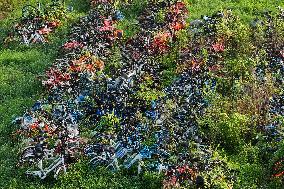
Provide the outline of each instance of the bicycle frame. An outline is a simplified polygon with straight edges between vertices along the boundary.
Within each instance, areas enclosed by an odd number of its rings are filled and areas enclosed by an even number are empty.
[[[23,159],[27,158],[31,158],[35,159],[35,151],[34,153],[35,146],[30,146],[26,147],[23,151],[23,153],[28,150],[30,149],[30,152],[28,153],[23,157],[22,157]],[[44,155],[42,159],[52,159],[55,157],[53,156],[54,150],[50,150],[44,149],[43,152]]]
[[[61,167],[58,166],[62,165],[63,166],[63,170],[65,174],[66,172],[66,167],[64,163],[64,156],[62,155],[57,159],[50,165],[47,168],[43,169],[42,166],[42,160],[40,160],[38,166],[41,169],[38,171],[26,171],[27,176],[28,175],[31,175],[37,177],[37,176],[42,179],[45,179],[48,174],[52,171],[53,171],[57,168],[60,168],[57,170],[56,171],[54,175],[54,178],[58,178],[57,177],[60,171]]]

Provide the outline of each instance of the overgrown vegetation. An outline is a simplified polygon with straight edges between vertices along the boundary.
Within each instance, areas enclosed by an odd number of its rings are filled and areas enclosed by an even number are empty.
[[[269,110],[268,102],[274,94],[283,94],[283,86],[276,83],[277,74],[272,69],[263,75],[263,81],[258,80],[255,67],[262,67],[268,64],[266,49],[262,44],[270,45],[265,34],[265,27],[258,25],[253,29],[248,23],[266,9],[276,11],[276,5],[284,5],[280,0],[268,1],[263,0],[255,2],[248,0],[243,1],[199,0],[193,0],[188,4],[191,15],[190,19],[198,18],[202,15],[208,15],[224,8],[232,8],[233,14],[224,15],[231,18],[222,20],[217,29],[218,39],[226,44],[226,48],[219,60],[221,69],[210,72],[217,81],[213,91],[208,89],[213,85],[208,83],[208,88],[204,88],[203,92],[210,105],[199,119],[200,126],[202,134],[215,151],[211,161],[222,159],[221,163],[208,173],[202,173],[208,184],[212,188],[282,188],[283,182],[279,179],[271,179],[271,166],[275,161],[283,156],[284,142],[267,142],[263,133],[264,126],[276,120],[282,120],[282,127],[284,126],[283,117],[270,117],[266,115]],[[0,188],[141,188],[161,188],[161,176],[153,174],[147,174],[143,176],[128,177],[126,173],[113,174],[105,170],[94,170],[87,166],[84,161],[74,164],[65,176],[56,181],[42,182],[26,179],[21,172],[15,167],[18,153],[18,143],[12,134],[16,129],[10,123],[15,116],[21,114],[39,98],[43,91],[37,77],[43,73],[51,64],[56,57],[58,48],[65,42],[70,24],[88,11],[88,3],[84,0],[66,2],[74,7],[74,12],[68,13],[69,20],[64,23],[62,27],[51,36],[52,43],[28,47],[19,45],[12,46],[8,48],[1,44],[0,57],[0,160]],[[134,35],[139,28],[135,23],[136,17],[141,9],[140,1],[134,1],[135,5],[129,9],[121,7],[127,20],[117,27],[124,29],[126,38]],[[160,57],[165,69],[163,85],[167,86],[175,78],[178,65],[173,64],[176,52],[174,51],[166,56]],[[153,82],[150,77],[146,77],[145,82],[140,85],[140,92],[137,97],[150,101],[158,98],[164,94],[157,90],[153,90]],[[26,2],[20,3],[12,1],[8,3],[16,10],[4,19],[0,20],[1,30],[0,37],[1,41],[13,23],[12,19],[20,14],[20,7]],[[271,40],[276,41],[278,46],[283,45],[284,39],[284,24],[275,25],[275,34]],[[118,49],[114,49],[113,56],[107,68],[110,73],[120,66]],[[99,126],[114,125],[119,121],[110,114],[100,121]],[[181,34],[178,46],[181,50],[191,39],[186,32]],[[207,49],[204,49],[202,56],[206,65]],[[159,12],[158,20],[163,20],[163,13]],[[271,149],[276,149],[274,153],[270,152]],[[206,43],[204,37],[201,42]],[[7,5],[7,1],[2,1]]]

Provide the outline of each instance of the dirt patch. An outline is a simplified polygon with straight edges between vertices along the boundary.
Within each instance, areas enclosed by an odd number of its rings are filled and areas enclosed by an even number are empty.
[[[7,12],[5,15],[5,13],[1,13],[0,16],[0,20],[2,20],[7,16]]]
[[[10,12],[13,10],[13,1],[9,0],[0,0],[0,20],[4,19],[9,13]]]

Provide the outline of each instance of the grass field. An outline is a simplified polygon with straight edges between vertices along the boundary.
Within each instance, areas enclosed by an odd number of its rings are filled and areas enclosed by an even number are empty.
[[[71,23],[76,21],[77,18],[87,13],[88,9],[86,0],[70,0],[66,3],[71,3],[74,7],[74,12],[69,14],[71,22],[65,22],[64,25],[51,36],[52,43],[45,45],[37,45],[29,47],[18,46],[7,48],[0,44],[0,188],[82,188],[160,188],[160,181],[158,175],[146,175],[142,177],[131,177],[120,175],[114,175],[103,170],[98,171],[94,171],[87,167],[83,162],[79,162],[73,166],[67,175],[55,182],[46,182],[42,183],[38,181],[27,180],[23,175],[21,170],[16,169],[17,156],[19,152],[19,143],[13,139],[12,134],[16,129],[11,123],[14,117],[21,115],[42,95],[44,91],[37,77],[42,74],[50,66],[57,55],[57,50],[66,40],[68,29]],[[278,0],[192,0],[189,7],[190,13],[190,19],[194,19],[198,18],[202,15],[209,15],[219,10],[230,8],[246,24],[253,18],[257,17],[262,12],[266,10],[276,11],[277,6],[284,6],[284,1]],[[227,157],[231,164],[239,169],[240,173],[239,175],[242,188],[258,188],[258,182],[261,182],[263,169],[259,164],[255,163],[250,164],[246,159],[242,159],[234,155]],[[11,0],[13,8],[12,13],[7,13],[4,18],[0,21],[0,40],[2,41],[7,32],[13,23],[13,19],[19,17],[21,7],[24,3]],[[128,12],[130,16],[126,19],[135,19],[135,12]],[[247,149],[254,150],[254,149],[247,145]],[[0,0],[0,5],[6,1]],[[220,151],[220,153],[225,159],[225,155]],[[270,188],[279,187],[275,185]]]

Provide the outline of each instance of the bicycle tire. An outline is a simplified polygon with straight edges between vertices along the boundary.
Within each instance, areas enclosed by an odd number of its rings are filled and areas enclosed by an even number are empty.
[[[66,165],[64,164],[65,165],[61,165],[57,167],[54,171],[54,178],[57,179],[58,177],[59,176],[64,175],[66,172]]]
[[[109,169],[108,170],[112,171],[110,172],[115,172],[119,170],[119,165],[117,166],[115,166],[115,164],[114,160],[112,161],[105,167]]]
[[[35,160],[34,147],[29,147],[27,148],[22,152],[20,156],[20,160],[21,164],[25,164],[26,163],[30,164],[32,159],[33,162]]]
[[[100,166],[106,166],[107,162],[106,160],[103,160],[99,158],[95,158],[90,161],[90,165],[94,168],[96,168]]]

